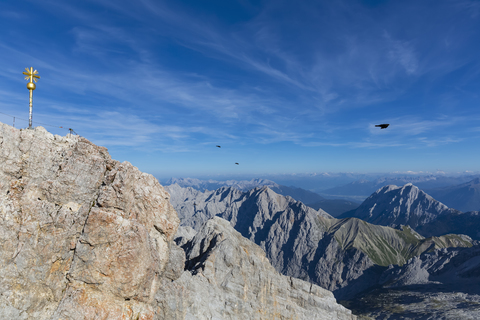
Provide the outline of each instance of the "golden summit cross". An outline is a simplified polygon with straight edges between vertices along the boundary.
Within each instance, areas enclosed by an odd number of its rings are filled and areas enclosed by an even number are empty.
[[[40,76],[36,75],[38,74],[38,71],[37,70],[33,70],[33,67],[31,67],[30,70],[27,68],[24,69],[27,71],[22,73],[25,75],[26,75],[25,80],[30,80],[30,82],[34,82],[33,81],[37,82],[40,77]],[[35,88],[31,89],[34,90],[34,89]]]
[[[24,69],[27,71],[22,73],[25,75],[25,80],[30,80],[27,84],[27,88],[30,92],[29,111],[29,129],[32,129],[32,117],[33,97],[33,90],[35,90],[36,86],[34,82],[37,82],[40,77],[38,74],[38,71],[33,69],[33,67],[30,67],[30,69],[26,68]]]

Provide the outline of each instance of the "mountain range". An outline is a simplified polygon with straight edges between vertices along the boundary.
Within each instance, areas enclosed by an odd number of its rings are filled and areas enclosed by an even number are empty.
[[[317,210],[320,209],[327,211],[333,216],[337,216],[346,211],[348,211],[358,207],[359,203],[340,199],[327,199],[314,192],[300,188],[281,185],[267,179],[235,180],[218,181],[216,180],[204,180],[189,178],[171,178],[166,182],[166,186],[175,184],[181,187],[189,187],[203,192],[209,190],[215,190],[224,187],[231,187],[241,191],[247,191],[257,187],[267,186],[273,191],[278,194],[291,197]]]
[[[380,318],[419,318],[426,319],[451,318],[474,319],[480,317],[480,244],[466,235],[454,234],[425,237],[422,228],[436,226],[436,231],[455,228],[465,233],[476,231],[478,212],[463,212],[446,208],[412,185],[386,187],[376,192],[378,202],[393,213],[393,222],[384,219],[387,214],[375,215],[396,227],[376,225],[353,217],[337,220],[323,210],[312,208],[293,198],[276,193],[267,186],[241,191],[231,186],[204,192],[175,184],[163,188],[153,176],[141,172],[128,162],[121,163],[112,159],[105,148],[96,146],[81,136],[53,136],[41,127],[22,131],[0,123],[0,213],[0,252],[2,293],[0,297],[0,318],[5,319],[195,319],[291,318],[302,319],[357,319],[349,310],[337,303],[332,293],[361,316]],[[416,231],[402,222],[417,222]],[[376,214],[376,203],[367,210]]]
[[[377,190],[387,185],[403,185],[408,183],[412,183],[419,188],[428,192],[431,196],[453,208],[463,211],[468,211],[479,210],[480,208],[476,207],[457,207],[456,204],[461,204],[465,202],[465,197],[461,200],[456,200],[456,196],[459,196],[461,192],[450,194],[453,190],[464,187],[464,184],[468,184],[478,180],[478,175],[467,174],[458,176],[434,175],[425,175],[389,176],[380,177],[375,179],[361,179],[342,185],[336,186],[332,188],[325,189],[319,192],[323,196],[329,198],[334,198],[352,199],[358,201],[362,201]],[[469,198],[475,197],[478,202],[478,196],[471,192]]]
[[[182,225],[197,230],[210,218],[220,217],[226,220],[245,237],[259,245],[265,252],[275,269],[283,274],[315,283],[334,292],[335,296],[340,299],[350,298],[375,284],[383,269],[390,264],[402,265],[411,258],[429,250],[454,246],[471,246],[471,239],[465,236],[450,235],[430,238],[425,238],[408,227],[397,229],[371,224],[356,218],[342,219],[335,219],[322,210],[315,210],[292,198],[277,194],[267,187],[256,188],[246,192],[224,187],[214,191],[201,192],[192,188],[183,188],[177,185],[171,185],[166,187],[171,196],[171,202],[178,214]]]

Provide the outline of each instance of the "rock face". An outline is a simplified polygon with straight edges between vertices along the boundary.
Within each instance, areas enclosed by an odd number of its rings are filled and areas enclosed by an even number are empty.
[[[165,315],[165,319],[193,319],[193,315],[200,315],[198,319],[289,319],[356,319],[349,310],[336,303],[332,293],[315,285],[293,278],[281,275],[272,267],[261,248],[243,237],[225,220],[215,217],[205,223],[191,241],[184,245],[187,270],[176,280],[165,285],[157,293],[158,304]],[[175,300],[171,297],[182,297]],[[183,301],[180,306],[177,301]]]
[[[168,201],[169,196],[153,176],[142,173],[128,162],[120,163],[111,159],[105,148],[96,146],[82,137],[69,135],[65,137],[53,136],[41,127],[31,130],[18,130],[0,123],[0,252],[0,287],[0,319],[120,319],[153,318],[154,311],[150,304],[153,299],[169,257],[169,244],[176,232],[179,221],[175,211]]]
[[[259,245],[265,252],[275,269],[283,274],[315,283],[333,292],[338,299],[349,298],[375,284],[383,269],[390,264],[403,264],[410,258],[427,250],[453,246],[471,246],[471,238],[452,235],[426,239],[408,227],[400,230],[370,224],[355,218],[337,220],[320,210],[316,211],[291,198],[278,195],[267,187],[257,188],[244,193],[232,188],[224,188],[203,193],[193,189],[168,186],[172,201],[181,219],[181,224],[198,230],[203,222],[210,218],[217,216],[228,220],[232,226],[244,236]]]

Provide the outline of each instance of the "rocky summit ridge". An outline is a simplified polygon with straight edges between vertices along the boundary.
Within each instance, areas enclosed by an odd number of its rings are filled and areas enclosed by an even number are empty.
[[[106,149],[95,145],[83,137],[70,135],[63,137],[51,134],[41,127],[30,130],[18,130],[0,122],[0,319],[129,319],[354,319],[350,311],[337,304],[330,292],[300,280],[278,274],[268,262],[260,248],[234,231],[228,224],[218,219],[208,221],[196,235],[183,243],[183,250],[173,242],[180,221],[170,201],[170,196],[153,176],[141,172],[129,163],[112,160]]]

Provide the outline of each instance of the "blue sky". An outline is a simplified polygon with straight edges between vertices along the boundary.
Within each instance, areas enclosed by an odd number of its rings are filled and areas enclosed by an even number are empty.
[[[192,1],[103,1],[1,1],[0,7],[0,101],[0,121],[12,125],[13,119],[5,114],[16,116],[16,127],[27,127],[28,109],[28,91],[22,73],[27,66],[37,69],[41,78],[34,93],[34,125],[49,124],[46,128],[54,134],[65,135],[69,127],[93,142],[107,147],[114,159],[130,162],[142,170],[160,177],[313,172],[480,171],[480,0],[390,1]],[[380,123],[391,123],[385,131],[373,126]]]

